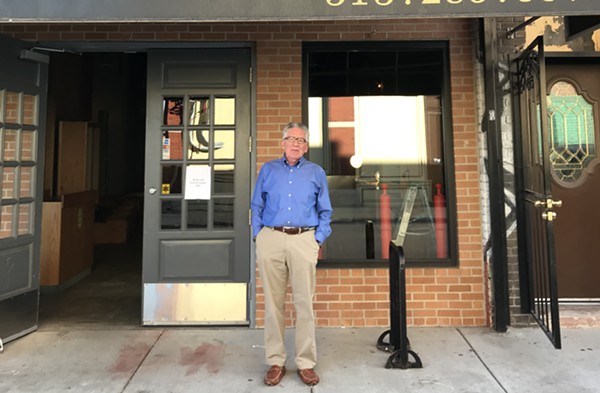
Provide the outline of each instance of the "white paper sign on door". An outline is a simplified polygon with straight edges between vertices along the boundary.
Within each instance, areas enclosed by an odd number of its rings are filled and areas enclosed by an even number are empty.
[[[209,200],[211,196],[211,167],[207,165],[188,165],[186,168],[185,193],[185,200]]]

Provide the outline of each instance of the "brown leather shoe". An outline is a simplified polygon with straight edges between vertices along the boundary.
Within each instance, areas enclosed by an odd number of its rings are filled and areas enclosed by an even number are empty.
[[[299,376],[306,385],[313,386],[319,383],[320,379],[316,372],[312,369],[298,369],[297,371]]]
[[[264,379],[264,382],[266,385],[273,386],[277,385],[282,379],[286,372],[286,370],[285,366],[281,367],[277,365],[272,365],[274,366],[271,366],[266,375]]]

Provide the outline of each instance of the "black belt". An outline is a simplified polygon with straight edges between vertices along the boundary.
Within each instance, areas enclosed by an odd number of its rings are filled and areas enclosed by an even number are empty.
[[[272,227],[274,230],[285,233],[290,235],[294,235],[299,234],[310,231],[315,230],[315,227]]]

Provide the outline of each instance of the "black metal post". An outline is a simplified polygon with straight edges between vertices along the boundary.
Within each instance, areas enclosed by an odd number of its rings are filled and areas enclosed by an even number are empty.
[[[366,259],[373,259],[375,258],[374,235],[374,228],[373,221],[371,220],[367,220],[365,226],[366,251]]]
[[[379,338],[377,342],[377,348],[384,351],[392,352],[387,361],[385,367],[405,369],[410,368],[422,368],[422,362],[418,355],[410,349],[410,345],[407,334],[406,295],[405,260],[402,246],[397,246],[391,240],[389,251],[389,276],[390,298],[390,330],[384,332]],[[385,337],[389,335],[389,342],[384,341]],[[409,360],[409,354],[414,360]]]

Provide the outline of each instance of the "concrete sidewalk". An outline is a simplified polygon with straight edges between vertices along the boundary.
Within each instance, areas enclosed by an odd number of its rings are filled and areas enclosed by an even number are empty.
[[[421,369],[388,369],[384,367],[389,354],[375,349],[377,339],[385,329],[366,328],[362,329],[341,328],[317,329],[319,360],[317,370],[323,381],[313,388],[303,385],[296,374],[293,359],[288,360],[288,373],[277,387],[266,387],[262,381],[265,371],[262,330],[239,328],[138,328],[118,330],[66,329],[35,332],[6,345],[0,356],[0,393],[53,392],[157,393],[178,392],[362,392],[441,392],[512,392],[516,393],[537,392],[600,392],[600,329],[563,329],[563,350],[555,350],[539,328],[518,328],[502,334],[483,328],[409,328],[410,345],[424,363]],[[293,343],[293,330],[289,330],[287,343]]]

